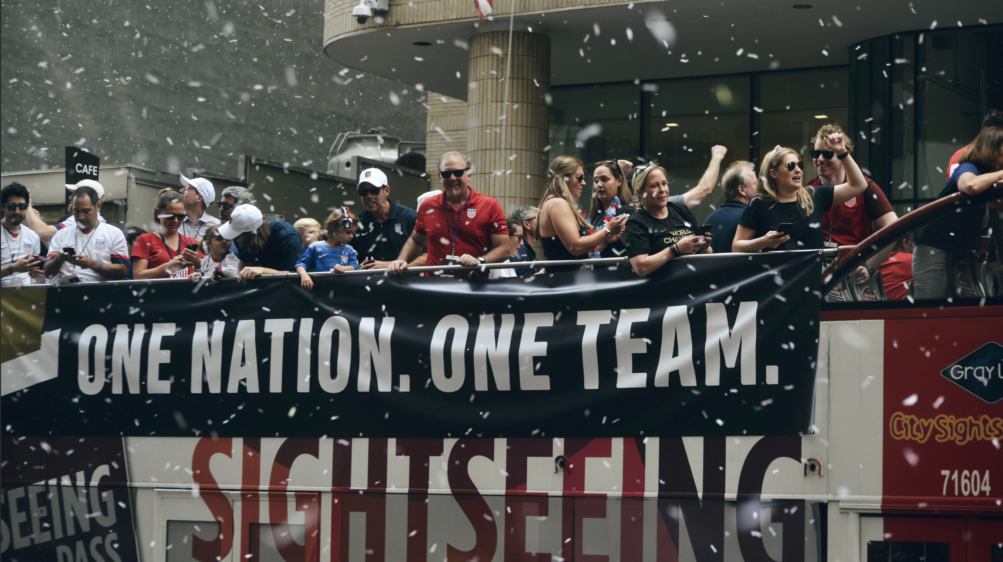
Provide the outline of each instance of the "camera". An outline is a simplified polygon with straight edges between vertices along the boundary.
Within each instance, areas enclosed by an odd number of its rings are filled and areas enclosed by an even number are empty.
[[[389,9],[389,0],[360,0],[358,5],[354,7],[351,14],[356,20],[359,25],[363,25],[371,18],[377,17],[377,23],[382,23],[382,18],[378,17],[381,14],[386,13]]]
[[[355,18],[359,25],[364,25],[369,18],[373,17],[373,12],[371,8],[367,3],[366,0],[360,0],[359,5],[355,6],[352,11],[352,16]]]

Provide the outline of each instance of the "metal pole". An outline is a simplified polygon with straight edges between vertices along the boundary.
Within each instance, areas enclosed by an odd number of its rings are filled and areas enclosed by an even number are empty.
[[[507,113],[509,106],[509,92],[510,72],[514,25],[514,14],[515,0],[511,1],[510,22],[505,80],[505,86],[500,147],[500,165],[499,170],[501,175],[505,176],[505,149],[506,143]]]

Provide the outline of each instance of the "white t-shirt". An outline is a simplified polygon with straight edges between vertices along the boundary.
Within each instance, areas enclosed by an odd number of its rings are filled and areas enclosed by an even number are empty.
[[[11,234],[5,226],[1,227],[2,233],[2,248],[0,248],[0,265],[5,269],[18,260],[28,256],[39,256],[41,249],[39,236],[32,230],[22,223],[18,235]],[[0,283],[4,286],[15,286],[25,284],[31,284],[30,274],[26,272],[15,272],[14,274],[3,277]]]
[[[222,268],[223,277],[236,277],[239,273],[239,260],[232,252],[226,254],[223,258],[221,262],[216,262],[211,255],[205,256],[202,261],[200,270],[203,276],[209,277],[212,276],[214,270],[218,267]]]
[[[107,265],[112,264],[127,264],[129,260],[126,239],[121,230],[105,223],[99,223],[96,228],[86,233],[75,227],[60,229],[50,241],[48,258],[54,258],[63,248],[73,247],[77,255],[83,255]],[[80,282],[101,282],[109,280],[96,271],[79,267],[65,261],[59,272],[52,278],[55,284],[69,281],[74,278],[78,278]]]
[[[76,228],[76,221],[75,216],[71,215],[55,225],[58,230],[67,229],[71,229]],[[98,217],[101,223],[107,223],[106,219],[98,212]]]
[[[489,279],[507,278],[518,277],[518,276],[514,268],[501,268],[497,269],[489,269]],[[509,263],[510,260],[506,259],[504,263]]]

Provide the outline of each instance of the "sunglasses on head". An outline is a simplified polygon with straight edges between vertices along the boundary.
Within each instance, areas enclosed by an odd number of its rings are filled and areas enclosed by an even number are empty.
[[[376,196],[385,188],[383,187],[369,187],[367,188],[363,187],[359,187],[357,190],[358,196],[363,197],[367,195]]]
[[[804,162],[800,161],[795,162],[793,161],[786,164],[786,169],[789,171],[793,171],[796,165],[796,167],[802,170],[804,169]]]
[[[172,219],[180,221],[183,221],[186,215],[182,213],[183,214],[163,214],[157,215],[157,219]]]
[[[617,161],[615,160],[609,160],[607,161],[601,161],[596,164],[596,167],[608,167],[611,171],[614,170],[622,176],[622,171]]]
[[[9,211],[20,210],[27,210],[29,203],[25,202],[19,203],[8,203],[3,206]]]
[[[812,158],[818,159],[820,156],[826,160],[831,160],[835,155],[835,151],[821,150],[816,150],[812,149],[810,151]]]
[[[451,175],[455,178],[460,179],[470,168],[463,168],[465,169],[451,170],[439,171],[439,176],[443,179],[448,179]]]

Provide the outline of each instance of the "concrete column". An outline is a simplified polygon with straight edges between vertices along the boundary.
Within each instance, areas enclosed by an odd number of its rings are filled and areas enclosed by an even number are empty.
[[[545,35],[520,31],[513,34],[507,116],[505,104],[505,78],[509,35],[507,31],[490,31],[473,36],[470,41],[468,77],[469,83],[467,129],[467,153],[476,169],[470,183],[478,190],[498,199],[506,213],[521,205],[539,203],[546,181],[549,135],[549,108],[546,101],[549,94],[550,60],[550,40]],[[502,147],[502,123],[506,123],[504,154]]]

